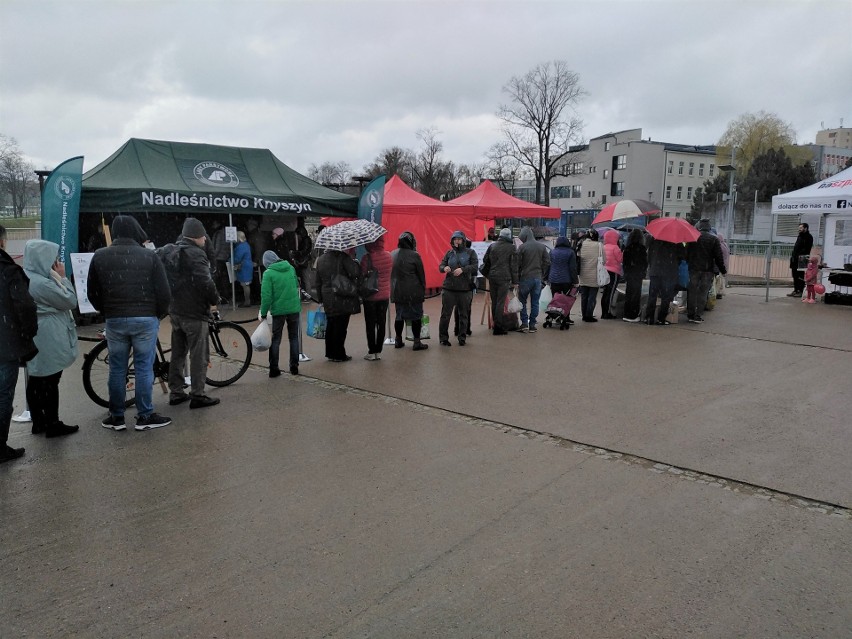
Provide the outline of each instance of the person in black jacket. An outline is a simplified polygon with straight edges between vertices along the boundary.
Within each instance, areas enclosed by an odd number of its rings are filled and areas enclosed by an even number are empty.
[[[120,215],[113,220],[111,228],[112,245],[96,251],[90,263],[87,286],[89,302],[106,317],[106,335],[109,351],[109,416],[101,422],[103,426],[115,430],[125,430],[125,405],[127,373],[130,351],[133,350],[136,381],[135,398],[137,413],[136,431],[165,426],[171,423],[170,419],[154,412],[152,392],[153,388],[153,364],[160,319],[167,314],[170,298],[169,287],[164,267],[154,251],[141,247],[148,238],[134,217]]]
[[[685,258],[686,252],[682,244],[672,243],[652,238],[648,247],[648,274],[650,282],[645,317],[648,324],[667,325],[671,323],[666,319],[671,303],[674,298],[680,261]],[[660,307],[655,321],[656,302],[658,296],[660,299]]]
[[[348,361],[353,358],[345,352],[345,344],[351,315],[360,313],[360,300],[358,294],[358,286],[360,275],[360,266],[347,252],[336,250],[329,250],[317,260],[316,279],[317,301],[323,305],[327,318],[325,345],[325,357],[331,361],[339,363]]]
[[[689,267],[689,278],[687,308],[687,317],[689,322],[700,323],[704,321],[701,314],[705,307],[709,291],[712,285],[714,277],[714,267],[725,276],[726,271],[720,242],[717,237],[710,233],[711,227],[709,219],[702,219],[696,225],[697,230],[702,233],[696,242],[689,242],[687,249],[687,260]]]
[[[203,225],[198,219],[190,217],[184,221],[181,238],[177,244],[163,247],[160,252],[170,276],[172,299],[169,312],[172,327],[171,340],[171,357],[169,372],[170,405],[177,405],[189,400],[191,409],[213,406],[220,402],[219,398],[211,398],[205,394],[206,371],[209,359],[208,315],[215,310],[219,295],[210,271],[210,263],[205,249],[208,239]],[[184,370],[188,354],[191,383],[189,395],[184,390]]]
[[[493,335],[507,335],[509,327],[508,321],[503,312],[506,298],[518,283],[518,260],[513,241],[511,229],[505,228],[500,231],[497,241],[489,245],[483,258],[483,264],[481,271],[488,280],[491,299],[491,306],[493,325]]]
[[[26,449],[9,447],[7,442],[13,411],[13,402],[20,366],[34,357],[38,353],[34,340],[38,329],[36,304],[29,292],[29,281],[22,268],[16,264],[6,252],[7,233],[5,228],[0,224],[0,313],[2,317],[0,324],[0,403],[0,464],[23,456]]]
[[[421,334],[423,314],[423,304],[425,297],[425,273],[421,257],[416,250],[416,239],[410,231],[405,231],[399,237],[391,275],[392,292],[391,296],[396,308],[395,329],[395,348],[404,348],[403,331],[406,320],[411,322],[414,345],[413,350],[417,351],[426,350],[429,346],[421,341]]]
[[[813,238],[809,231],[809,225],[806,223],[801,223],[798,228],[798,236],[794,245],[790,260],[790,265],[794,287],[794,291],[786,295],[790,297],[801,297],[803,293],[805,285],[804,278],[804,270],[799,270],[799,260],[800,256],[809,256],[813,246]]]
[[[644,244],[644,237],[641,229],[633,229],[629,234],[626,248],[623,253],[623,265],[626,287],[623,320],[632,323],[641,321],[640,314],[642,283],[648,268],[647,250]]]
[[[449,337],[449,323],[454,310],[457,314],[458,343],[462,346],[466,344],[470,315],[470,309],[474,279],[478,270],[478,259],[474,250],[466,246],[466,237],[462,231],[455,231],[450,238],[451,247],[440,263],[439,270],[446,275],[443,286],[441,318],[439,324],[439,337],[441,345],[450,346]]]

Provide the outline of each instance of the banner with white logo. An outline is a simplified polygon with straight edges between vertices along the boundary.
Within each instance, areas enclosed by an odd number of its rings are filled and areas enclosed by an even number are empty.
[[[72,272],[71,253],[78,252],[79,212],[82,183],[83,155],[65,161],[54,169],[45,182],[41,200],[42,230],[42,238],[60,245],[59,258],[65,265],[67,273]]]

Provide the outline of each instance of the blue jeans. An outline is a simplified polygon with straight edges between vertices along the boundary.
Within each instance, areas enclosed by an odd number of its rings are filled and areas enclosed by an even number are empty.
[[[597,302],[598,287],[580,286],[582,319],[587,320],[593,317]]]
[[[0,360],[0,449],[6,444],[10,428],[10,424],[13,412],[13,404],[15,391],[19,373],[20,365],[19,360]]]
[[[273,321],[272,326],[272,336],[271,347],[269,351],[269,359],[270,371],[274,371],[279,369],[279,355],[282,338],[283,330],[286,324],[288,333],[289,349],[289,358],[288,360],[290,368],[298,367],[299,361],[299,325],[300,313],[291,313],[293,314],[278,315],[272,316]]]
[[[109,409],[111,416],[124,417],[128,365],[131,347],[133,351],[135,377],[135,402],[139,417],[146,417],[153,412],[153,364],[160,321],[155,317],[106,318],[106,336],[109,352]]]
[[[530,329],[535,327],[536,322],[539,312],[539,305],[542,286],[542,280],[534,278],[532,279],[524,279],[519,282],[518,297],[522,304],[522,308],[520,314],[520,320],[522,325],[528,325]],[[528,313],[527,306],[527,298],[529,297],[530,308]]]

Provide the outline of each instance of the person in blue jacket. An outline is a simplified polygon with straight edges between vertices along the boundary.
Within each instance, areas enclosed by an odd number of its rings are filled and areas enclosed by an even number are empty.
[[[251,250],[243,231],[238,231],[237,236],[238,241],[235,245],[233,254],[234,274],[235,281],[239,282],[243,289],[244,299],[240,307],[247,307],[251,306],[251,284],[253,277],[254,266],[252,259]]]

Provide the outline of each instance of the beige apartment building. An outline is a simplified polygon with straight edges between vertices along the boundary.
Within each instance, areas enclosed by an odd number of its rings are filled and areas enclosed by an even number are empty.
[[[840,128],[820,130],[816,135],[815,144],[828,147],[836,147],[846,149],[852,149],[852,128],[844,128]]]

